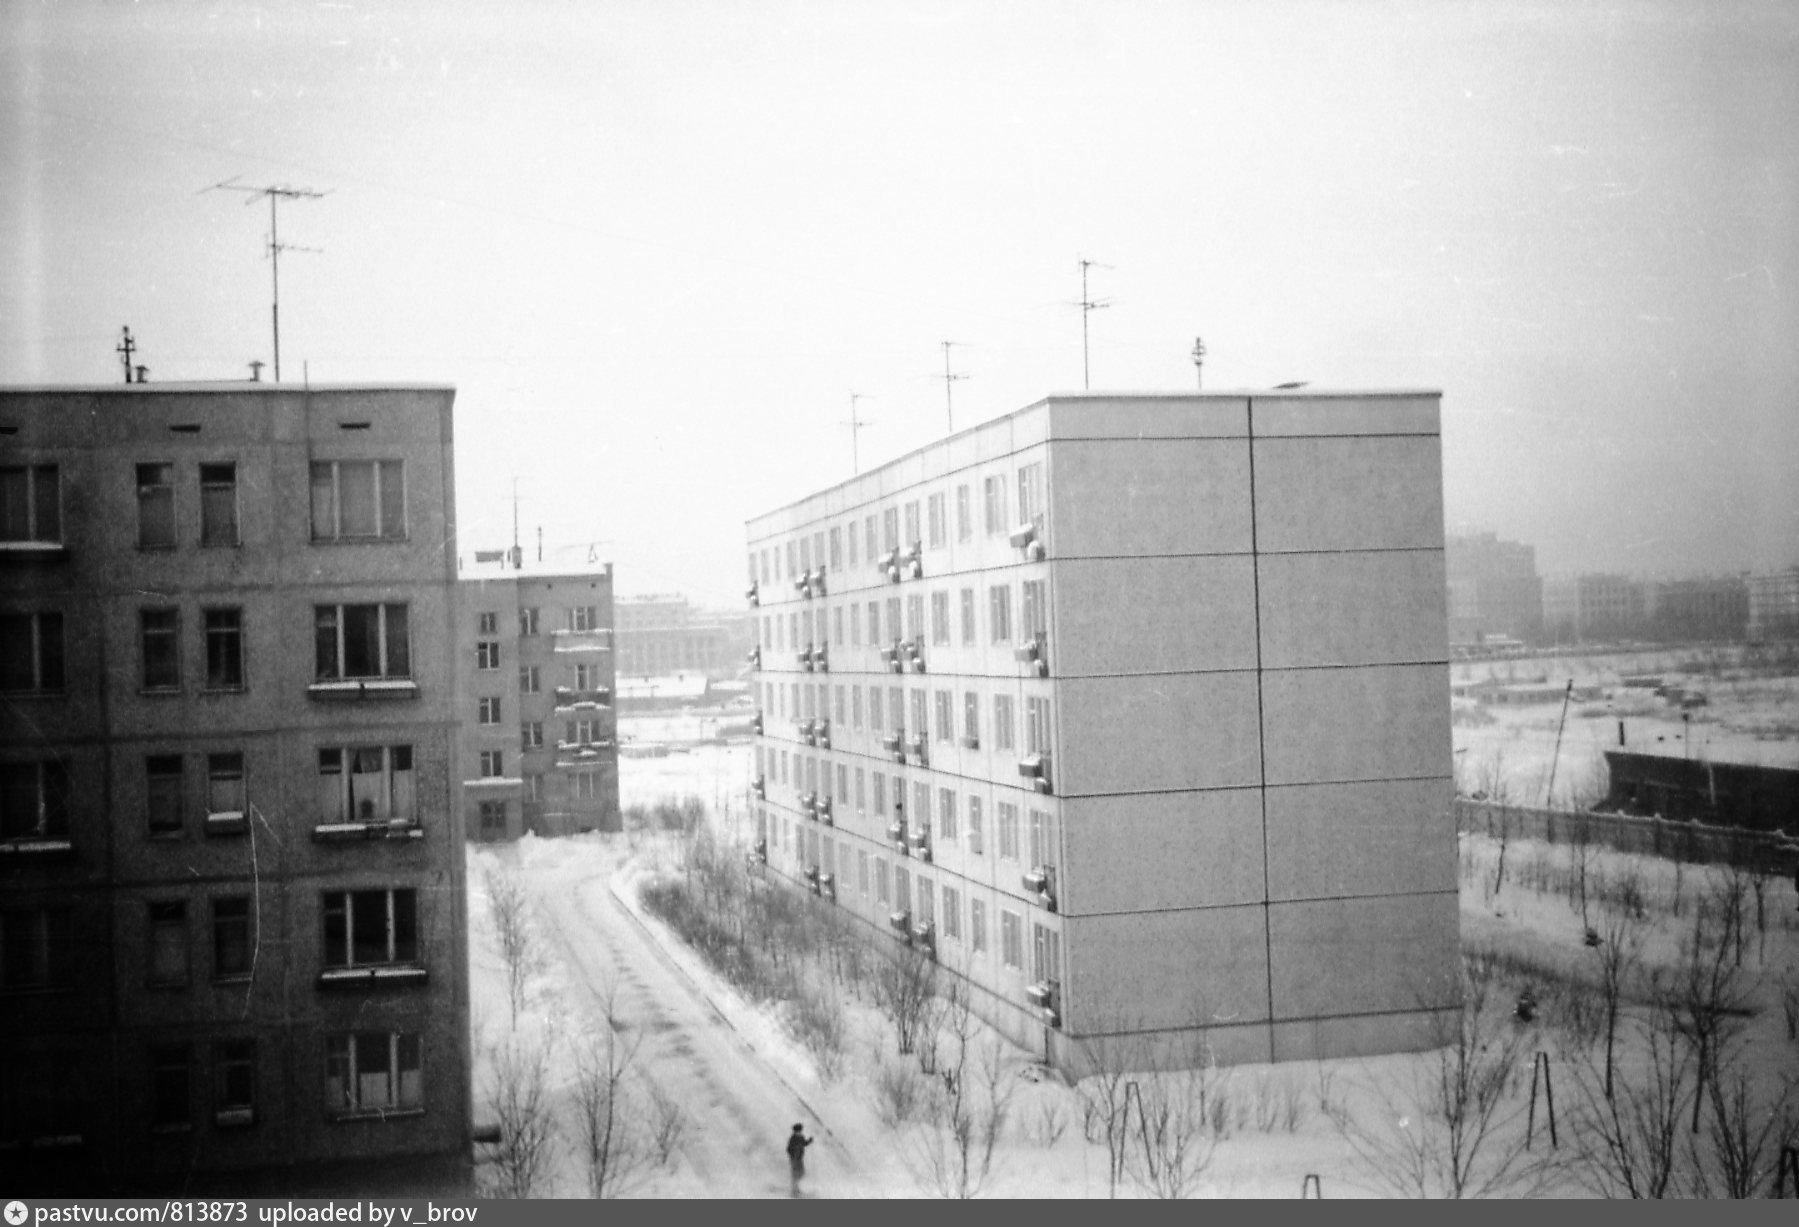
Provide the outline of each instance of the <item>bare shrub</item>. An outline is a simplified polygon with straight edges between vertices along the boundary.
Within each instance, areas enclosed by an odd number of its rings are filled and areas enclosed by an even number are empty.
[[[1063,1135],[1069,1123],[1069,1118],[1065,1103],[1060,1097],[1043,1097],[1036,1102],[1033,1113],[1021,1121],[1021,1129],[1028,1140],[1045,1149],[1054,1147]]]
[[[528,1042],[514,1035],[490,1052],[491,1078],[490,1103],[502,1134],[493,1159],[498,1182],[489,1190],[498,1197],[526,1200],[538,1192],[552,1162],[555,1150],[556,1124],[549,1100],[547,1048],[539,1043]]]
[[[821,1080],[828,1083],[833,1081],[842,1074],[845,1023],[842,1007],[835,995],[828,992],[802,991],[793,998],[788,1016],[789,1027],[801,1041],[812,1058]]]
[[[1126,1169],[1136,1185],[1150,1195],[1165,1199],[1186,1198],[1196,1192],[1213,1159],[1216,1141],[1207,1118],[1207,1071],[1201,1070],[1151,1071],[1129,1085],[1135,1091],[1130,1097],[1138,1104],[1141,1150],[1131,1148]]]
[[[1773,1190],[1783,1148],[1792,1146],[1799,1135],[1799,1122],[1792,1113],[1793,1087],[1789,1084],[1773,1094],[1757,1094],[1758,1081],[1737,1068],[1715,1077],[1708,1088],[1703,1132],[1689,1138],[1690,1192],[1697,1197],[1755,1198]]]
[[[651,1110],[650,1115],[650,1142],[657,1164],[667,1168],[685,1136],[687,1121],[686,1111],[679,1102],[659,1087],[652,1085],[650,1089]]]
[[[639,1113],[625,1086],[626,1075],[635,1058],[639,1041],[621,1039],[614,1007],[614,990],[608,985],[602,990],[603,1016],[599,1024],[578,1042],[573,1053],[574,1078],[571,1090],[581,1153],[587,1172],[590,1195],[595,1198],[619,1197],[631,1191],[647,1166],[648,1149],[638,1124]]]
[[[530,980],[545,964],[544,952],[540,949],[531,922],[529,897],[515,876],[504,870],[489,868],[484,877],[494,928],[495,940],[504,968],[512,1026],[516,1028],[519,1014],[525,1005]]]
[[[916,1051],[920,1038],[928,1029],[935,1011],[934,989],[936,964],[925,952],[912,947],[904,947],[882,961],[875,974],[875,1001],[894,1029],[898,1053],[905,1056]]]
[[[911,1064],[880,1058],[874,1074],[875,1103],[877,1114],[884,1125],[894,1130],[914,1120],[923,1108],[926,1092],[923,1080]]]
[[[974,1040],[978,1027],[969,1005],[966,990],[952,988],[944,1010],[945,1053],[938,1077],[941,1089],[932,1096],[927,1117],[916,1143],[930,1187],[938,1196],[965,1199],[977,1196],[991,1175],[997,1143],[1006,1121],[1014,1085],[1003,1077],[999,1045],[990,1039],[976,1056]]]
[[[1681,1123],[1694,1092],[1694,1062],[1691,1050],[1676,1028],[1672,1010],[1664,998],[1642,1019],[1639,1054],[1631,1068],[1615,1070],[1609,1080],[1589,1064],[1574,1065],[1581,1100],[1575,1121],[1575,1175],[1582,1184],[1602,1197],[1659,1198],[1672,1193]]]
[[[1129,1081],[1127,1070],[1143,1062],[1132,1060],[1138,1047],[1133,1041],[1104,1037],[1091,1043],[1088,1051],[1093,1072],[1079,1082],[1076,1089],[1082,1103],[1084,1134],[1089,1142],[1104,1142],[1108,1156],[1108,1197],[1116,1197],[1119,1183],[1125,1174],[1129,1140],[1127,1088]]]

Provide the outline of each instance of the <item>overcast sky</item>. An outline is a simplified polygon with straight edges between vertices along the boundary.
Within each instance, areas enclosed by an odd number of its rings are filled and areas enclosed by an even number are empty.
[[[129,323],[155,380],[234,378],[270,355],[266,201],[204,188],[225,180],[329,192],[282,206],[280,239],[307,248],[282,260],[283,379],[431,381],[456,384],[458,514],[465,550],[509,542],[515,476],[527,543],[616,558],[620,589],[740,604],[744,519],[850,475],[849,393],[862,393],[864,468],[945,433],[942,341],[951,339],[957,428],[1082,385],[1079,257],[1091,258],[1093,388],[1165,391],[1193,386],[1192,339],[1204,335],[1206,387],[1441,387],[1448,522],[1535,543],[1545,573],[1601,568],[1654,575],[1799,564],[1799,5],[1772,3],[1246,3],[686,0],[187,3],[5,0],[0,12],[0,383],[115,381],[119,327]]]

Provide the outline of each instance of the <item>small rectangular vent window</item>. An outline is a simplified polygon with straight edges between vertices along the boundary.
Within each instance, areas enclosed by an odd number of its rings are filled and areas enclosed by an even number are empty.
[[[173,433],[190,434],[198,434],[201,430],[200,424],[171,424],[170,429]]]
[[[359,422],[340,422],[340,429],[348,431],[366,430],[370,428],[370,423],[366,421]]]

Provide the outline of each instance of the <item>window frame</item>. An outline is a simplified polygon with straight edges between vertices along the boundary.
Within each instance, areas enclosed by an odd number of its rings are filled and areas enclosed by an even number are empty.
[[[198,464],[198,477],[200,489],[200,546],[204,548],[228,548],[241,546],[241,510],[239,500],[238,466],[235,460],[225,461],[203,461]],[[222,490],[230,492],[228,507],[222,518],[215,518],[216,495]],[[220,478],[220,470],[227,471],[225,479]]]
[[[309,463],[309,508],[312,544],[394,542],[408,539],[406,507],[408,502],[404,459],[347,458],[327,460],[315,459]],[[344,469],[351,466],[359,469],[365,466],[371,470],[371,508],[374,518],[374,532],[346,532],[344,528]],[[320,525],[321,470],[328,473],[329,514],[331,521],[327,532]],[[392,477],[398,478],[399,493],[390,499],[388,487]],[[396,510],[399,523],[396,527],[387,521]]]

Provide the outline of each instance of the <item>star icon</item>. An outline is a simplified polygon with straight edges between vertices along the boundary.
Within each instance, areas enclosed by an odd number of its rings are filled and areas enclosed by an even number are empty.
[[[6,1223],[13,1227],[21,1227],[30,1215],[25,1204],[17,1200],[6,1203],[4,1214]]]

